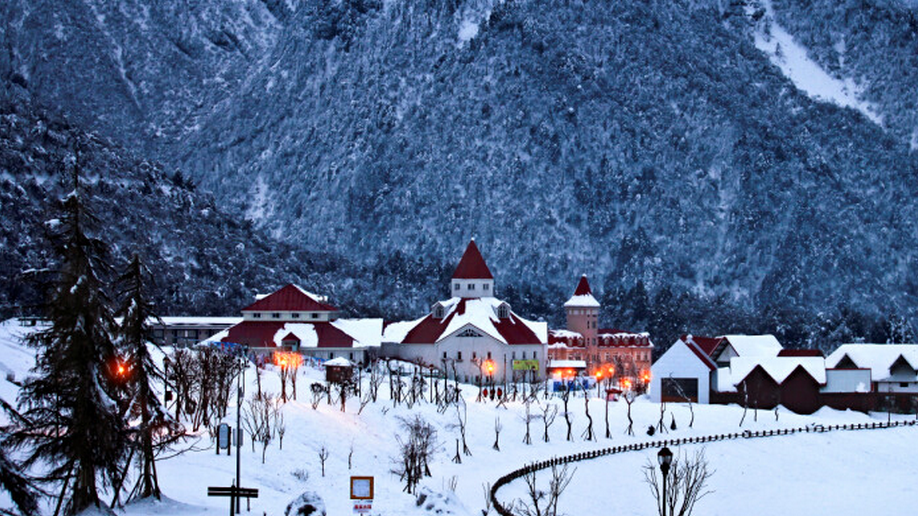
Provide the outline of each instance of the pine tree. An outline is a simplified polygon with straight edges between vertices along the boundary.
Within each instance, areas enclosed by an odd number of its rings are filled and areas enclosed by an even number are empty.
[[[23,472],[21,467],[9,456],[5,440],[0,445],[0,488],[6,491],[18,511],[17,513],[11,509],[0,508],[0,515],[7,515],[14,516],[18,514],[25,515],[38,514],[38,493],[31,479]],[[21,415],[0,398],[0,405],[13,421],[21,421]],[[10,427],[0,427],[0,434],[9,435]]]
[[[11,443],[28,451],[22,466],[46,468],[39,480],[60,483],[59,507],[66,498],[65,514],[72,515],[90,507],[105,507],[99,497],[100,489],[112,485],[124,456],[125,434],[115,395],[120,365],[113,340],[114,319],[103,286],[110,269],[107,260],[107,246],[100,240],[89,236],[86,231],[98,222],[84,204],[80,192],[80,167],[78,153],[72,167],[73,190],[61,200],[61,218],[48,224],[52,248],[60,264],[48,286],[44,312],[50,324],[46,329],[30,334],[25,341],[37,349],[35,375],[24,384],[19,399],[23,419],[9,438]]]
[[[159,500],[161,496],[155,462],[155,448],[181,434],[181,427],[168,413],[160,402],[152,385],[153,381],[164,381],[163,375],[151,356],[149,348],[149,322],[154,318],[154,307],[149,298],[152,275],[136,253],[118,280],[121,305],[116,315],[122,318],[119,334],[119,344],[129,368],[129,386],[131,393],[131,417],[140,419],[140,425],[132,432],[133,442],[132,455],[136,454],[139,472],[138,481],[128,499],[140,499],[152,497]]]

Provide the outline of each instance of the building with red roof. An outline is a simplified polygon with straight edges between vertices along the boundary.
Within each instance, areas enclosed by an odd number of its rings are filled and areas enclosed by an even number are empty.
[[[383,324],[382,319],[340,319],[338,309],[328,303],[327,298],[309,292],[294,284],[289,284],[266,296],[257,296],[255,302],[242,309],[243,319],[211,339],[242,345],[256,353],[270,353],[278,350],[297,351],[304,355],[326,360],[341,357],[358,362],[365,361],[367,352],[380,347]]]
[[[399,358],[437,367],[465,381],[479,380],[486,376],[493,380],[502,382],[514,375],[534,374],[537,379],[544,375],[548,336],[546,323],[529,321],[514,313],[508,303],[494,297],[494,278],[475,242],[471,239],[450,281],[451,298],[433,303],[429,313],[417,320],[387,324],[383,339]]]
[[[637,333],[616,329],[599,329],[599,315],[601,306],[592,293],[587,276],[583,275],[579,280],[572,297],[564,303],[567,324],[565,329],[549,330],[549,359],[563,361],[572,360],[583,360],[586,364],[586,372],[592,376],[598,373],[604,376],[611,373],[619,381],[629,380],[635,385],[648,377],[651,365],[653,344],[648,333]]]

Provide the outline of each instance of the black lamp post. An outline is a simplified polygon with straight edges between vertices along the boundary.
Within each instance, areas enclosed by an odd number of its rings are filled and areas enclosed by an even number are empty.
[[[671,463],[673,458],[673,454],[668,447],[663,447],[658,453],[658,460],[663,477],[662,484],[662,501],[661,505],[662,509],[662,516],[666,516],[666,505],[667,501],[666,494],[667,478],[670,468]]]

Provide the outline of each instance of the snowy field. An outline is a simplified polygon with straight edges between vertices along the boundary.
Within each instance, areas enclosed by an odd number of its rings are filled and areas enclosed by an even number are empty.
[[[432,404],[392,407],[386,382],[381,388],[379,404],[370,404],[358,416],[359,403],[352,397],[345,412],[322,403],[313,411],[308,399],[308,385],[322,377],[322,371],[305,367],[298,382],[300,398],[283,406],[287,429],[282,451],[273,442],[262,466],[260,450],[253,453],[246,440],[242,457],[242,485],[260,489],[260,497],[252,502],[252,514],[281,516],[287,504],[308,489],[321,495],[330,515],[353,514],[347,483],[350,475],[372,475],[377,481],[372,514],[387,515],[451,514],[480,516],[485,505],[482,486],[527,463],[555,456],[660,438],[646,436],[646,427],[659,419],[659,406],[641,398],[633,406],[636,437],[624,436],[627,420],[625,402],[609,403],[613,439],[604,439],[603,402],[594,398],[589,403],[599,441],[585,442],[581,437],[587,423],[580,394],[570,400],[575,442],[565,442],[566,426],[561,415],[550,428],[550,443],[542,442],[542,421],[532,421],[532,445],[522,444],[524,406],[518,402],[499,408],[493,402],[475,403],[476,387],[462,386],[468,403],[468,442],[472,455],[462,457],[462,464],[452,463],[458,434],[455,408],[441,415]],[[714,473],[709,486],[715,492],[698,503],[695,515],[813,515],[913,514],[918,492],[914,480],[918,468],[917,427],[897,429],[823,433],[718,442],[703,445]],[[187,451],[159,462],[160,483],[169,502],[131,505],[122,511],[127,515],[169,514],[186,516],[226,514],[228,499],[206,497],[206,486],[227,486],[233,481],[236,456],[216,455],[207,431],[183,445]],[[656,455],[653,449],[579,462],[572,482],[561,498],[560,510],[569,515],[609,514],[652,515],[653,501],[643,480],[642,467]],[[389,472],[398,449],[395,436],[401,434],[399,418],[419,414],[436,426],[440,448],[421,487],[436,503],[417,506],[414,496],[404,493],[398,478]],[[738,431],[742,408],[723,406],[695,406],[695,426],[688,429],[689,411],[685,404],[667,404],[666,426],[674,415],[678,428],[662,438],[686,437]],[[14,401],[17,387],[5,377],[25,378],[34,353],[17,341],[27,331],[11,321],[0,324],[0,397]],[[773,411],[760,411],[756,423],[750,410],[742,429],[790,428],[811,424],[831,424],[886,421],[887,415],[824,410],[812,416],[798,416],[781,409],[777,422]],[[265,391],[280,392],[279,376],[269,369],[263,377]],[[506,501],[523,494],[520,481],[501,489],[500,498]],[[321,474],[317,451],[325,445],[330,451],[324,478]],[[493,450],[495,418],[501,420],[500,451]],[[247,371],[248,393],[255,392],[252,368]],[[353,468],[348,470],[347,457],[353,446]],[[235,413],[232,407],[227,421],[235,427]],[[557,398],[539,403],[561,403]],[[10,503],[0,496],[0,506]],[[542,413],[534,404],[533,414]]]

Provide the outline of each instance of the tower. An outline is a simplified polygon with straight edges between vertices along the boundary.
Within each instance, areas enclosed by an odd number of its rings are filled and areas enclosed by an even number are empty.
[[[592,365],[599,361],[597,348],[598,320],[600,305],[592,294],[586,275],[583,275],[580,279],[573,296],[564,304],[568,330],[580,333],[583,337],[588,371],[592,369]]]
[[[494,297],[494,279],[473,238],[469,243],[451,279],[451,296],[464,298]]]

